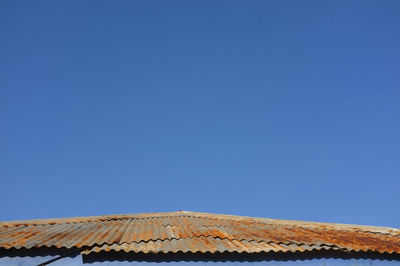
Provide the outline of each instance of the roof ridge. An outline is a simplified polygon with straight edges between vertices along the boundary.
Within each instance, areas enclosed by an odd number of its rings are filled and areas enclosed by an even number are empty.
[[[46,218],[36,219],[18,220],[4,221],[0,221],[0,226],[17,225],[39,225],[43,224],[64,223],[75,223],[87,221],[103,221],[112,220],[133,219],[138,218],[143,219],[159,217],[171,216],[176,213],[185,213],[181,211],[182,212],[169,212],[147,213],[125,214],[98,215],[92,216],[63,217],[59,218]]]

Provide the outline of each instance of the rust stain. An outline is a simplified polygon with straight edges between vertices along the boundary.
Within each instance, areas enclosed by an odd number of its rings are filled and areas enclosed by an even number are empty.
[[[35,247],[82,248],[85,253],[115,250],[116,251],[155,253],[178,252],[267,252],[301,252],[324,249],[387,253],[395,253],[400,254],[400,230],[393,228],[294,221],[189,212],[174,212],[170,213],[160,213],[69,218],[65,218],[8,222],[0,222],[0,248],[30,248]]]

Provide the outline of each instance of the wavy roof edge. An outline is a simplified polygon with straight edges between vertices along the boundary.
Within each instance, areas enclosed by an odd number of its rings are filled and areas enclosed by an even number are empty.
[[[400,229],[396,228],[380,226],[365,225],[334,223],[303,221],[293,220],[277,219],[257,217],[242,216],[225,214],[217,214],[200,212],[184,211],[178,211],[176,212],[166,212],[148,213],[126,214],[104,215],[94,216],[72,217],[59,218],[39,219],[18,220],[8,221],[0,221],[0,226],[5,226],[38,225],[47,224],[72,223],[113,220],[128,219],[147,219],[167,217],[178,217],[187,216],[201,218],[230,220],[237,221],[245,220],[249,221],[249,220],[260,223],[285,225],[289,226],[318,227],[323,227],[341,230],[364,231],[385,234],[389,234],[400,235]]]

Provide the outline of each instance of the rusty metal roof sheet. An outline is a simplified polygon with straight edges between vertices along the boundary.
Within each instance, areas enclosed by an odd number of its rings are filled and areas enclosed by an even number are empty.
[[[85,254],[96,252],[118,251],[152,253],[200,252],[204,253],[229,252],[249,253],[268,252],[288,252],[320,250],[334,250],[391,253],[400,254],[400,230],[394,228],[382,227],[296,221],[214,214],[180,211],[179,212],[123,215],[117,215],[16,221],[6,222],[0,222],[0,248],[10,249],[47,247],[66,248],[79,248]]]

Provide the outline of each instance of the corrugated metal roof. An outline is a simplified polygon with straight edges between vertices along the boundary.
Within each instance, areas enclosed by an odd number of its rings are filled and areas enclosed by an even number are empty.
[[[201,213],[182,211],[178,212],[124,215],[117,215],[86,217],[49,219],[0,222],[0,248],[10,249],[47,247],[68,248],[80,248],[83,253],[116,251],[152,253],[200,252],[204,253],[229,252],[249,253],[268,252],[289,252],[319,250],[323,249],[328,250],[358,251],[400,254],[400,231],[394,228],[367,226],[294,221]]]

